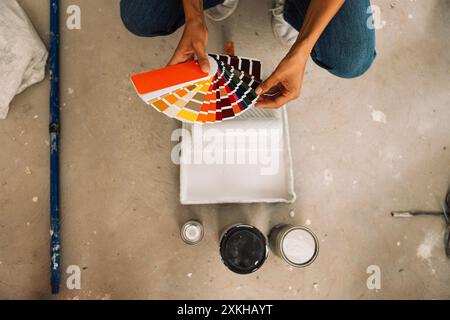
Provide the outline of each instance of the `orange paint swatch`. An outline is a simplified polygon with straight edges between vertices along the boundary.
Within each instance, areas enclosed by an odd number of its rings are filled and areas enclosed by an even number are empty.
[[[200,68],[198,62],[194,61],[187,62],[144,73],[138,74],[131,77],[134,84],[139,94],[144,94],[156,91],[188,82],[203,78],[208,76],[208,73],[204,73]]]

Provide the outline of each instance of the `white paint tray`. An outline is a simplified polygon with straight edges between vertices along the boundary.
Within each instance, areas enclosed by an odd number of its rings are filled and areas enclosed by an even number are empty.
[[[278,110],[260,110],[253,108],[240,117],[214,124],[183,124],[181,148],[180,181],[180,202],[185,205],[194,204],[248,203],[293,203],[297,197],[294,191],[292,161],[288,125],[285,108]]]

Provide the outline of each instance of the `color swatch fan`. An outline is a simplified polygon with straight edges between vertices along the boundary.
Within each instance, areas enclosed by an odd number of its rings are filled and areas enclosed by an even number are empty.
[[[261,62],[258,60],[233,56],[221,55],[209,55],[210,69],[209,73],[202,72],[197,61],[192,61],[132,76],[131,79],[139,95],[145,102],[166,115],[184,122],[193,123],[213,123],[234,118],[252,107],[258,98],[255,92],[261,81]]]

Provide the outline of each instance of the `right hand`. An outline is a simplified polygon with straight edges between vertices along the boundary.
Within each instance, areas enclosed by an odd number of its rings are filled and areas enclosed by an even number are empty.
[[[208,73],[210,69],[209,62],[206,53],[205,53],[208,41],[208,30],[204,21],[200,20],[186,22],[185,28],[181,39],[168,65],[173,65],[188,61],[194,59],[194,55],[197,57],[199,64],[203,72]]]

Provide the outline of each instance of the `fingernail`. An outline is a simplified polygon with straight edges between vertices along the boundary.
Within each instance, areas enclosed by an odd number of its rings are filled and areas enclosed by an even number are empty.
[[[256,90],[256,94],[259,95],[263,92],[262,91],[261,87],[258,87]]]

